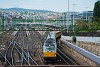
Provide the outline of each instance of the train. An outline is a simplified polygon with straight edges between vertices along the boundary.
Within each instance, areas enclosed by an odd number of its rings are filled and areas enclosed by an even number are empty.
[[[46,63],[47,62],[56,62],[57,52],[57,42],[58,38],[62,37],[61,36],[61,32],[55,32],[57,33],[53,32],[49,32],[49,33],[46,40],[45,41],[43,45],[43,57]]]

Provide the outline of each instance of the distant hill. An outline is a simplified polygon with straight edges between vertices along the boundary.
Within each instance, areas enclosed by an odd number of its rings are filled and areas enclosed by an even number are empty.
[[[45,10],[34,10],[30,9],[18,8],[4,8],[6,9],[0,8],[0,10],[9,10],[19,12],[26,12],[24,11],[31,12],[51,12],[53,11]]]

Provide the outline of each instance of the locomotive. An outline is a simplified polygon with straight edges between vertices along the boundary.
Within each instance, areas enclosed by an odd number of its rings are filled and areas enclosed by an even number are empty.
[[[57,44],[56,41],[57,43],[57,38],[60,37],[61,37],[61,32],[56,32],[56,34],[53,30],[53,32],[49,32],[49,33],[43,45],[43,57],[46,62],[56,62],[57,52]]]
[[[55,61],[56,57],[56,50],[57,46],[56,41],[56,37],[54,32],[49,32],[49,33],[46,40],[45,41],[43,47],[43,56],[45,61],[46,59],[46,62],[50,62]]]

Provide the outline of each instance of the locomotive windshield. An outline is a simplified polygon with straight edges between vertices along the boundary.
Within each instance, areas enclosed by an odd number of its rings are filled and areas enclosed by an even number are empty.
[[[54,43],[56,41],[52,38],[50,38],[45,42],[48,43]]]
[[[51,38],[49,38],[46,42],[45,47],[46,45],[46,51],[51,51],[51,52],[55,50],[55,40]]]

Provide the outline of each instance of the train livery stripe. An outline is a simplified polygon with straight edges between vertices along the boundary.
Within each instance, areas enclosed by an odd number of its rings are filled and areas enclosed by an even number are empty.
[[[56,57],[56,52],[43,52],[44,57]]]

